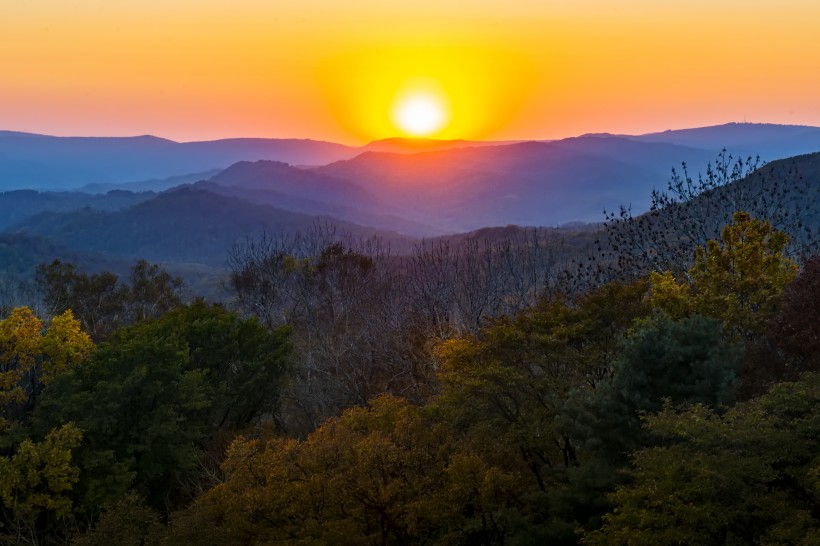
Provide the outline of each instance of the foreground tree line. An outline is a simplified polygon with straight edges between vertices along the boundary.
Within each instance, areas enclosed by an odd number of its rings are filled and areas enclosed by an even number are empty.
[[[44,323],[28,308],[11,309],[0,323],[0,542],[12,544],[575,544],[746,544],[817,544],[820,540],[820,415],[816,410],[820,396],[820,256],[798,265],[786,256],[788,238],[766,222],[738,212],[717,239],[692,249],[692,262],[684,272],[658,271],[580,291],[555,271],[556,249],[535,231],[454,248],[443,242],[425,243],[411,259],[393,256],[375,243],[314,236],[256,242],[233,253],[237,312],[201,301],[181,303],[179,282],[155,266],[138,262],[127,281],[83,273],[59,261],[39,268],[38,277],[45,303]]]

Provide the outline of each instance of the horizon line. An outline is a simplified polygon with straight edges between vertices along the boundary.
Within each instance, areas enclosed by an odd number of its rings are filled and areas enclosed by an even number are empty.
[[[475,139],[462,138],[446,139],[441,139],[429,137],[413,137],[398,135],[390,136],[371,140],[363,144],[353,144],[337,141],[318,138],[303,137],[234,136],[188,140],[177,140],[149,133],[143,134],[114,135],[64,134],[46,133],[8,129],[0,129],[0,136],[11,134],[39,137],[60,138],[115,139],[151,138],[179,144],[186,144],[238,140],[273,140],[300,141],[335,144],[355,148],[362,148],[375,143],[393,141],[440,143],[465,142],[509,144],[527,142],[546,142],[594,136],[629,137],[638,137],[680,131],[715,128],[736,125],[761,126],[798,127],[820,129],[820,126],[805,124],[791,123],[755,122],[745,121],[731,121],[712,125],[696,126],[686,126],[639,133],[595,132],[588,132],[551,138]]]

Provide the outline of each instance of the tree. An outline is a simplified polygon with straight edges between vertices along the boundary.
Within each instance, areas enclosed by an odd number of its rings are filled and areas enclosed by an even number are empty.
[[[738,212],[734,214],[733,223],[726,226],[722,233],[723,246],[711,239],[705,248],[699,246],[695,252],[695,263],[690,272],[695,289],[695,307],[705,314],[722,319],[725,325],[741,333],[760,332],[762,325],[777,310],[782,292],[796,275],[797,265],[783,254],[789,237],[782,232],[773,230],[768,222],[752,218],[746,213]]]
[[[558,269],[562,266],[566,249],[562,238],[557,231],[540,228],[523,228],[508,225],[500,234],[486,229],[463,239],[445,238],[418,243],[406,263],[406,287],[411,310],[425,326],[425,330],[434,340],[443,340],[457,332],[475,332],[489,320],[502,315],[512,315],[536,304],[543,295],[557,284]]]
[[[681,412],[669,406],[657,415],[647,417],[647,429],[661,439],[660,444],[637,452],[634,456],[633,482],[620,488],[611,496],[616,508],[606,516],[602,529],[585,535],[584,544],[816,544],[820,534],[820,466],[818,462],[820,423],[816,409],[820,400],[820,374],[806,374],[796,383],[782,383],[760,398],[739,404],[722,416],[699,404]]]
[[[239,438],[230,446],[224,465],[225,481],[206,493],[193,510],[201,515],[192,519],[205,526],[197,531],[186,525],[185,516],[171,526],[171,532],[208,543],[209,537],[218,536],[228,542],[302,544],[500,544],[506,532],[498,510],[512,485],[511,475],[490,467],[471,454],[458,449],[445,426],[428,418],[422,409],[396,397],[384,395],[374,399],[369,407],[350,408],[338,418],[327,422],[302,441],[284,438],[251,439]]]
[[[243,319],[221,308],[199,302],[170,312],[160,318],[117,331],[82,367],[63,375],[46,388],[35,412],[36,429],[46,430],[61,422],[74,421],[84,432],[87,442],[78,449],[77,459],[85,477],[76,489],[81,508],[95,514],[103,504],[121,499],[133,487],[154,508],[165,512],[181,505],[207,481],[219,455],[210,452],[225,430],[235,432],[266,419],[274,420],[287,370],[289,347],[287,330],[268,331],[254,319]]]
[[[73,506],[70,492],[79,479],[79,470],[73,463],[72,451],[80,444],[82,433],[78,427],[70,423],[50,431],[41,443],[25,439],[11,457],[0,457],[0,512],[2,516],[0,523],[0,542],[12,544],[41,544],[45,536],[53,532],[59,523],[71,519]]]
[[[747,211],[751,216],[770,223],[775,229],[790,234],[792,245],[786,250],[792,257],[805,257],[818,243],[816,228],[811,227],[811,208],[806,205],[809,194],[817,195],[809,177],[803,174],[805,167],[798,158],[762,166],[759,158],[735,158],[724,149],[715,160],[707,165],[705,173],[693,178],[685,162],[680,171],[673,169],[666,191],[653,191],[650,211],[635,218],[628,207],[621,207],[619,211],[606,213],[605,227],[607,235],[604,245],[609,247],[601,258],[617,263],[610,275],[641,275],[653,271],[660,273],[670,271],[677,276],[683,275],[692,265],[691,249],[718,238],[724,225],[731,221],[736,211]]]
[[[9,317],[0,321],[0,430],[11,421],[19,421],[31,411],[43,388],[59,376],[77,368],[93,352],[94,346],[87,334],[83,333],[70,310],[53,318],[44,335],[42,322],[27,307],[15,308]]]
[[[397,266],[398,260],[378,239],[356,239],[321,230],[305,234],[248,242],[235,248],[231,260],[231,282],[241,308],[271,327],[282,324],[290,325],[297,360],[288,400],[289,429],[297,433],[304,433],[314,429],[326,418],[356,404],[365,404],[373,397],[386,392],[404,396],[419,402],[430,396],[434,374],[423,334],[405,303],[403,279]]]
[[[475,332],[489,320],[505,314],[513,314],[535,303],[554,283],[562,248],[560,237],[552,230],[509,227],[498,233],[493,229],[468,237],[419,242],[409,256],[396,256],[379,239],[357,239],[322,228],[306,233],[251,240],[236,246],[230,256],[231,284],[241,309],[269,325],[287,324],[292,327],[295,352],[299,356],[291,399],[292,431],[303,433],[313,429],[325,418],[385,392],[408,398],[419,403],[429,400],[437,388],[432,349],[435,343],[461,332]]]
[[[128,288],[129,292],[126,307],[127,323],[133,323],[157,317],[182,304],[180,294],[185,285],[181,277],[173,277],[166,271],[155,264],[150,264],[145,260],[139,260],[131,269]]]
[[[736,358],[732,346],[724,340],[721,326],[716,320],[694,315],[675,322],[662,313],[641,322],[634,333],[625,341],[611,378],[605,382],[591,400],[595,417],[591,423],[587,441],[593,440],[610,458],[624,460],[628,453],[647,442],[641,431],[640,416],[657,412],[667,403],[675,405],[698,403],[718,407],[725,405],[733,400],[736,374]]]
[[[441,394],[432,402],[432,407],[458,434],[459,442],[472,447],[486,463],[503,468],[516,476],[521,503],[515,511],[520,535],[533,535],[545,542],[573,542],[577,528],[602,511],[597,499],[601,489],[609,487],[614,475],[609,465],[601,474],[599,461],[590,461],[591,452],[585,445],[588,429],[577,400],[598,391],[611,375],[622,343],[634,320],[647,314],[650,306],[643,299],[647,286],[644,281],[628,285],[612,283],[573,301],[562,299],[548,301],[513,318],[500,319],[482,329],[475,335],[451,339],[439,345]]]
[[[771,328],[767,328],[773,341],[797,359],[789,363],[789,369],[784,372],[792,379],[796,379],[796,375],[804,371],[820,371],[820,309],[820,255],[808,260],[800,274],[788,287],[784,292],[779,313],[773,318]]]
[[[58,314],[70,309],[80,321],[84,329],[96,342],[101,340],[123,324],[123,313],[124,301],[127,296],[127,288],[119,284],[117,276],[109,272],[89,276],[78,271],[75,265],[55,260],[50,264],[37,266],[36,283],[43,294],[43,298],[48,314]]]
[[[77,536],[71,542],[72,546],[108,546],[114,544],[121,546],[139,546],[158,545],[164,532],[164,527],[160,522],[159,513],[144,505],[137,495],[131,494],[121,500],[106,506],[97,523],[85,533]],[[187,542],[180,542],[177,544],[187,544]]]
[[[689,311],[720,319],[727,331],[746,339],[763,333],[767,322],[777,310],[783,291],[795,276],[798,267],[783,254],[788,238],[784,233],[773,229],[768,222],[752,218],[746,212],[736,212],[732,223],[724,227],[720,241],[710,239],[704,247],[696,247],[695,260],[689,272],[688,288],[674,283],[671,273],[652,275],[653,290],[652,299],[655,305],[675,316],[685,315],[688,302]]]
[[[51,314],[61,313],[70,309],[95,341],[102,341],[120,327],[150,318],[155,318],[181,304],[180,294],[184,284],[181,278],[172,276],[157,266],[140,259],[132,268],[128,283],[121,282],[116,274],[109,272],[89,275],[78,271],[75,265],[55,260],[50,264],[37,266],[36,282],[42,292],[45,305]]]
[[[641,300],[647,285],[639,282],[631,285],[612,283],[571,303],[560,300],[545,303],[512,319],[501,319],[480,331],[479,335],[451,339],[441,344],[437,351],[441,362],[439,376],[443,392],[434,403],[448,413],[457,426],[482,430],[493,438],[505,437],[504,444],[520,450],[539,488],[545,488],[543,473],[545,469],[557,465],[569,466],[577,463],[576,440],[570,433],[556,429],[556,416],[562,411],[564,402],[574,389],[594,389],[610,375],[621,343],[633,319],[647,312],[648,308]]]

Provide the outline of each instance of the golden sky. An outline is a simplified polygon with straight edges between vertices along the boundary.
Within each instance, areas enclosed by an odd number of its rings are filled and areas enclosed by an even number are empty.
[[[446,110],[446,121],[434,138],[494,139],[547,139],[593,132],[633,133],[742,121],[820,125],[820,2],[813,0],[698,0],[674,2],[655,0],[410,0],[406,1],[326,0],[34,0],[1,2],[0,9],[0,129],[67,135],[122,135],[153,134],[177,140],[198,140],[239,136],[315,138],[354,144],[401,134],[393,115],[398,99],[418,91],[437,98]]]

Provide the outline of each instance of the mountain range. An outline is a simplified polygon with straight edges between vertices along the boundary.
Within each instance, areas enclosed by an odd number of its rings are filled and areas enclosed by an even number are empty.
[[[0,190],[21,189],[76,189],[81,187],[107,189],[114,185],[144,185],[176,177],[184,177],[227,168],[234,163],[245,160],[264,160],[280,161],[299,166],[315,166],[353,157],[365,151],[373,150],[412,154],[416,151],[491,144],[477,141],[451,141],[388,139],[360,147],[307,139],[280,139],[240,138],[181,143],[149,135],[130,137],[61,137],[0,130]]]
[[[4,244],[13,246],[28,237],[42,238],[60,247],[98,261],[144,258],[195,270],[200,268],[223,269],[229,247],[247,237],[305,230],[322,221],[358,236],[377,235],[407,249],[415,238],[447,235],[492,226],[557,226],[578,222],[598,223],[603,219],[602,210],[630,204],[636,214],[648,209],[652,190],[665,187],[671,169],[684,162],[697,174],[725,147],[737,156],[759,155],[766,160],[820,150],[820,128],[755,124],[731,124],[635,136],[600,134],[551,141],[487,142],[389,139],[358,147],[308,140],[235,139],[209,142],[179,143],[153,137],[116,138],[54,137],[0,131],[0,189],[0,230],[17,237]]]
[[[239,161],[270,160],[284,162],[294,166],[319,166],[353,158],[365,152],[380,152],[410,154],[486,146],[500,146],[517,142],[449,141],[395,138],[376,141],[363,146],[351,146],[329,142],[301,139],[239,138],[197,142],[179,142],[148,135],[132,137],[59,137],[11,131],[0,131],[0,190],[25,189],[62,190],[86,187],[106,191],[113,185],[154,183],[153,189],[166,189],[173,186],[157,187],[159,181],[222,170]],[[715,155],[723,146],[738,154],[759,155],[766,161],[820,150],[820,128],[788,125],[732,123],[720,126],[669,131],[636,136],[620,135],[587,135],[601,138],[611,137],[645,143],[665,143],[697,149]],[[548,142],[570,146],[572,139]]]

